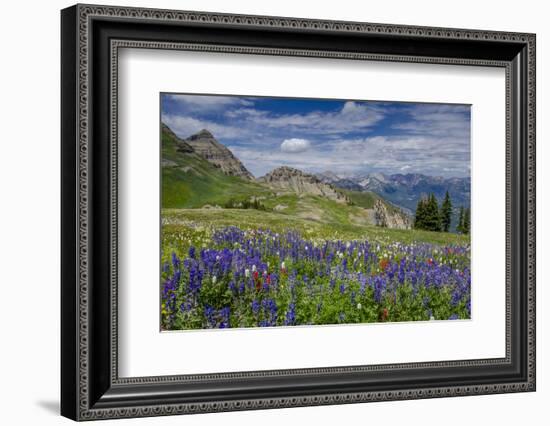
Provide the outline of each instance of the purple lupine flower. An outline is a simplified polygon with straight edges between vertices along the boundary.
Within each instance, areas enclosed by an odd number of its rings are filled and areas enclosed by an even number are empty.
[[[284,324],[287,325],[295,325],[296,318],[295,313],[295,303],[290,303],[289,306],[288,310],[287,310]]]
[[[219,313],[221,317],[220,325],[219,328],[229,328],[230,316],[230,309],[229,307],[225,307],[221,309]]]
[[[180,264],[180,261],[177,256],[175,252],[172,252],[171,258],[172,260],[172,264],[174,268],[174,269],[178,269]]]

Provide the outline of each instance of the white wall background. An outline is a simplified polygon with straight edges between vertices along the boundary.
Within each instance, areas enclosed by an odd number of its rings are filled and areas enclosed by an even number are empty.
[[[0,395],[2,424],[68,424],[69,420],[59,417],[59,236],[60,232],[59,163],[59,10],[73,3],[65,1],[52,0],[47,2],[31,1],[11,2],[2,6],[0,85],[0,290]],[[334,2],[283,0],[254,1],[250,0],[160,0],[104,1],[104,4],[242,13],[436,26],[533,32],[537,33],[537,69],[538,123],[537,175],[538,307],[538,391],[534,393],[351,405],[202,415],[196,416],[108,421],[102,424],[137,424],[242,425],[297,424],[303,422],[319,425],[354,424],[459,425],[485,423],[508,425],[525,423],[545,424],[550,398],[549,338],[550,332],[550,293],[547,287],[550,273],[544,262],[549,258],[549,234],[550,198],[546,187],[550,187],[550,171],[546,164],[550,159],[548,140],[550,127],[546,118],[550,113],[550,34],[544,2],[535,0],[515,1],[504,0],[483,2],[470,0],[448,3],[427,0],[372,2],[341,0]]]

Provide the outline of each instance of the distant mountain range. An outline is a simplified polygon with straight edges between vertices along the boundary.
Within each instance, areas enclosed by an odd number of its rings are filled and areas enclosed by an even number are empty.
[[[462,206],[466,207],[470,206],[471,188],[471,181],[470,177],[459,178],[455,177],[449,178],[429,176],[416,173],[387,175],[380,173],[361,174],[350,176],[342,176],[329,171],[317,174],[321,181],[332,184],[333,186],[355,191],[370,191],[375,193],[411,214],[415,211],[419,199],[433,192],[440,203],[448,190],[455,210],[456,211]]]

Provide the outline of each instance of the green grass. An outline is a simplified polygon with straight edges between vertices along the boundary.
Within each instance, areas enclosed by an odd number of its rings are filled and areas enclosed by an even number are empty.
[[[305,237],[316,239],[340,239],[344,240],[357,239],[365,239],[384,242],[397,241],[405,243],[422,242],[445,245],[464,244],[469,242],[469,236],[448,233],[434,232],[418,230],[404,230],[384,228],[371,225],[366,225],[338,222],[325,222],[307,219],[277,212],[268,212],[253,210],[229,209],[162,209],[163,225],[163,238],[166,242],[176,239],[179,233],[187,234],[196,232],[210,234],[213,230],[228,226],[236,226],[242,229],[264,229],[268,228],[276,232],[284,232],[289,229],[293,229],[299,232]]]
[[[349,190],[341,190],[351,200],[353,204],[366,209],[372,209],[374,206],[376,200],[382,198],[372,192],[361,192]]]
[[[227,176],[206,160],[194,153],[181,153],[177,151],[176,141],[169,133],[163,132],[162,139],[162,159],[174,162],[176,165],[172,167],[162,167],[162,206],[166,208],[198,208],[208,204],[213,205],[223,205],[232,198],[237,199],[249,198],[254,195],[258,196],[271,194],[269,190],[257,183],[232,176]]]

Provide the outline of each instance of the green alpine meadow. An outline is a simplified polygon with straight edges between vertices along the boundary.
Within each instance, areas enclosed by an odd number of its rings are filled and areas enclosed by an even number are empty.
[[[409,321],[462,320],[471,318],[470,223],[470,107],[458,105],[339,100],[172,94],[162,93],[161,100],[160,144],[161,148],[161,241],[160,294],[161,330],[219,329],[252,327],[301,326]]]

